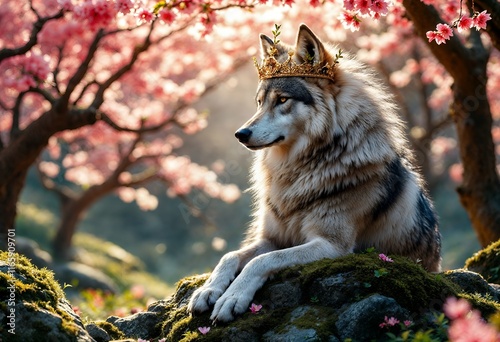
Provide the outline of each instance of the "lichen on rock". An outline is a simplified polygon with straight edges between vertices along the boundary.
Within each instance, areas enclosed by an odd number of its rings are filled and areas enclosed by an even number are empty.
[[[465,269],[481,274],[486,280],[490,283],[500,284],[500,240],[497,241],[490,244],[490,245],[476,253],[465,262]]]
[[[42,335],[44,340],[51,341],[93,341],[81,322],[80,317],[76,315],[64,295],[63,291],[50,270],[44,268],[40,269],[32,265],[30,261],[25,257],[16,253],[0,252],[0,298],[5,299],[12,299],[14,305],[8,305],[6,300],[0,307],[0,323],[2,327],[7,327],[7,317],[13,308],[15,319],[15,334],[9,333],[7,329],[2,329],[0,338],[9,341],[39,341]],[[9,264],[14,259],[14,263]]]

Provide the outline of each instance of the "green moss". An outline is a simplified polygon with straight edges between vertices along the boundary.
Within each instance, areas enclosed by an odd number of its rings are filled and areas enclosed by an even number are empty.
[[[465,264],[465,268],[472,271],[476,272],[482,275],[488,282],[500,284],[500,239],[488,246],[482,250],[476,253],[470,258],[466,260]]]
[[[27,308],[31,308],[34,310],[38,308],[42,308],[59,316],[62,318],[61,330],[70,335],[77,335],[78,328],[70,315],[58,307],[58,302],[65,298],[64,293],[59,284],[54,278],[53,272],[45,268],[40,269],[32,265],[30,261],[25,256],[14,253],[15,262],[14,273],[0,272],[0,298],[8,298],[10,293],[8,287],[13,280],[15,290],[16,302],[25,302]],[[9,253],[4,251],[0,251],[0,261],[8,265],[9,257]],[[6,314],[5,308],[1,308]],[[18,278],[14,277],[18,274]]]
[[[333,309],[326,307],[315,306],[310,309],[303,315],[296,319],[292,321],[292,325],[300,329],[308,329],[313,328],[315,329],[320,340],[328,340],[331,335],[336,333],[337,329],[335,323],[338,318]],[[321,317],[321,320],[317,319]]]
[[[483,317],[487,318],[500,311],[500,304],[488,296],[483,296],[477,293],[473,294],[461,293],[457,296],[465,299],[469,301],[473,307],[473,308],[478,310],[482,313]]]
[[[419,265],[404,257],[390,256],[395,262],[383,262],[374,251],[369,253],[353,254],[335,259],[325,259],[305,265],[296,266],[279,272],[255,295],[254,302],[263,304],[264,308],[257,314],[246,312],[227,325],[221,324],[213,327],[210,318],[210,311],[196,316],[191,316],[187,311],[186,305],[179,305],[180,301],[184,304],[194,289],[202,285],[206,279],[207,275],[185,278],[178,283],[177,292],[161,314],[162,318],[162,337],[166,337],[168,341],[211,341],[230,340],[236,336],[259,337],[271,330],[278,334],[285,333],[292,326],[302,329],[314,328],[320,340],[326,340],[336,332],[335,322],[338,318],[335,313],[338,307],[330,307],[324,303],[313,292],[318,291],[317,280],[339,275],[343,275],[346,282],[356,289],[352,297],[340,299],[346,302],[341,305],[361,300],[375,294],[379,294],[393,298],[423,324],[427,313],[435,311],[441,312],[444,301],[451,296],[467,298],[486,318],[499,308],[498,304],[490,299],[476,295],[462,293],[461,288],[441,274],[433,274],[426,271]],[[286,282],[297,283],[302,293],[297,306],[307,305],[310,309],[301,316],[292,320],[292,313],[297,307],[271,309],[266,303],[271,303],[269,287]],[[211,326],[210,332],[205,335],[199,334],[198,327]],[[417,330],[421,325],[414,325]]]
[[[311,264],[298,266],[283,271],[274,282],[278,282],[291,278],[298,277],[302,288],[309,288],[316,279],[324,278],[329,275],[345,273],[350,273],[356,282],[364,285],[359,292],[357,300],[364,298],[376,293],[393,298],[401,305],[412,312],[419,312],[431,306],[440,306],[448,296],[456,296],[461,291],[455,284],[439,275],[429,273],[416,263],[404,257],[390,256],[395,262],[385,262],[379,259],[375,252],[359,254],[352,254],[332,260],[324,259]]]
[[[107,332],[111,339],[114,340],[124,339],[126,336],[117,327],[110,323],[105,321],[94,321],[93,323]]]

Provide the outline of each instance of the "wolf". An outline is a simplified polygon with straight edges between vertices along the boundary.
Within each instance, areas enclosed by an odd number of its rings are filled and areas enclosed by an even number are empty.
[[[326,45],[303,23],[299,28],[294,48],[261,34],[261,60],[273,60],[283,66],[290,57],[296,65],[308,64],[330,67],[331,75],[304,73],[282,75],[269,68],[269,77],[261,77],[255,97],[257,112],[234,135],[247,148],[256,152],[251,177],[255,205],[253,221],[241,249],[225,254],[203,286],[194,292],[188,304],[188,310],[194,314],[206,311],[215,303],[210,319],[217,322],[227,322],[246,311],[255,293],[273,273],[284,268],[325,258],[335,258],[372,247],[381,253],[405,256],[418,262],[429,272],[440,272],[440,236],[437,217],[414,163],[394,101],[372,72],[353,58],[346,56],[340,59],[334,55],[334,48]]]

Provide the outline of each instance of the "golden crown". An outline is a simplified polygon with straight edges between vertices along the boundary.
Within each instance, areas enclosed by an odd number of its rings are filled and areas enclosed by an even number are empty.
[[[334,81],[335,67],[342,55],[342,51],[341,48],[336,55],[334,61],[331,65],[327,63],[314,63],[311,56],[307,55],[303,64],[298,64],[292,60],[295,51],[289,51],[287,60],[281,64],[275,57],[277,55],[278,51],[276,47],[280,41],[278,38],[281,33],[281,25],[275,24],[275,28],[272,32],[274,37],[272,44],[274,45],[269,48],[268,57],[266,57],[260,65],[254,57],[254,61],[260,80],[283,77],[308,77],[325,78]]]
[[[298,64],[292,60],[294,53],[293,51],[289,51],[287,60],[282,63],[278,62],[274,56],[277,52],[277,48],[271,47],[269,56],[264,59],[260,65],[254,57],[254,63],[258,73],[260,80],[283,77],[306,77],[325,78],[334,81],[335,67],[337,60],[331,66],[327,63],[323,64],[317,63],[314,64],[307,61],[301,64]]]

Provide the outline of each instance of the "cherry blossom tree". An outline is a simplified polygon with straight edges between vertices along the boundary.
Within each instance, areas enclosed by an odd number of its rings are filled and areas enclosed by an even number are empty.
[[[460,178],[459,195],[483,246],[500,237],[498,200],[499,188],[494,144],[500,141],[500,134],[491,125],[500,107],[500,77],[498,48],[500,24],[498,2],[491,0],[463,3],[459,1],[387,1],[383,0],[307,1],[196,0],[143,2],[128,0],[42,0],[0,5],[0,22],[9,21],[10,25],[0,25],[0,143],[0,234],[14,226],[15,207],[29,167],[36,163],[46,187],[59,193],[69,227],[96,200],[115,190],[124,201],[136,201],[143,209],[153,209],[156,200],[144,185],[149,181],[165,182],[170,195],[186,196],[194,187],[229,202],[237,196],[234,187],[219,184],[213,172],[173,152],[182,143],[175,129],[193,133],[202,128],[205,120],[189,106],[200,96],[211,89],[247,56],[255,54],[256,32],[270,31],[272,23],[284,23],[283,40],[293,41],[297,23],[305,22],[327,39],[348,46],[362,59],[378,68],[396,95],[410,128],[410,139],[430,168],[428,159],[450,148],[452,144],[447,138],[434,139],[436,132],[454,120],[462,164],[449,170],[456,179]],[[68,247],[73,233],[70,228],[65,234],[58,234],[56,244]],[[418,93],[418,111],[404,92]],[[77,186],[69,189],[56,182],[59,177]]]
[[[412,21],[416,32],[427,44],[432,53],[452,79],[450,114],[454,122],[457,133],[459,150],[463,168],[462,181],[457,190],[462,204],[467,211],[480,242],[484,246],[500,238],[500,182],[498,176],[494,142],[492,135],[492,126],[493,118],[499,118],[500,100],[498,91],[500,70],[498,70],[499,55],[500,21],[498,14],[500,10],[500,4],[496,1],[455,2],[453,9],[445,2],[424,2],[404,0],[403,4],[409,17]],[[438,26],[444,22],[463,23],[465,15],[475,18],[473,24],[464,25],[468,27],[474,25],[476,29],[470,29],[466,35],[452,35],[448,30]],[[444,39],[449,38],[446,44],[439,45],[433,42],[434,26]],[[487,27],[486,36],[481,34],[489,17],[488,13],[495,14]]]
[[[231,30],[212,31],[218,12],[254,6],[251,2],[169,2],[135,2],[130,0],[110,1],[46,1],[3,4],[0,8],[0,47],[1,93],[0,114],[0,231],[4,236],[14,225],[17,201],[29,167],[36,163],[45,186],[58,194],[61,201],[61,222],[54,244],[59,257],[66,257],[76,225],[87,208],[108,193],[115,191],[126,201],[136,201],[142,209],[153,209],[158,201],[143,185],[154,180],[164,182],[170,195],[187,199],[186,195],[194,188],[231,203],[240,195],[235,185],[220,185],[216,173],[172,152],[183,143],[175,129],[191,134],[204,127],[206,119],[189,106],[200,96],[214,87],[227,75],[241,64],[241,58],[246,57],[249,42],[235,39],[241,30],[248,30],[247,18],[231,18]],[[211,32],[211,41],[199,39]],[[228,43],[212,45],[213,40]]]

